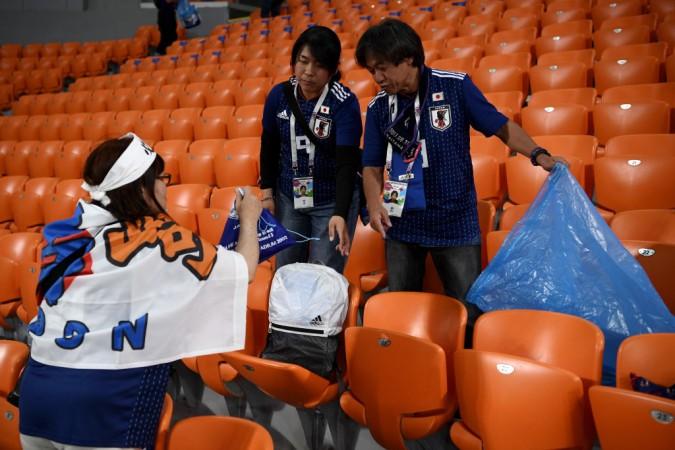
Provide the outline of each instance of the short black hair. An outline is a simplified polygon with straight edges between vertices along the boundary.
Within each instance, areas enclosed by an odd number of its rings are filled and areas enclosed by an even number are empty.
[[[341,44],[339,38],[335,32],[329,28],[322,26],[312,26],[300,34],[293,46],[291,56],[291,65],[294,66],[301,51],[307,46],[315,59],[328,70],[333,74],[337,74],[341,55]]]
[[[412,65],[419,68],[423,65],[425,57],[421,39],[417,33],[407,24],[399,20],[388,18],[369,28],[359,39],[355,53],[358,64],[363,67],[367,67],[367,61],[372,58],[379,62],[390,63],[397,66],[407,58],[412,58]]]
[[[164,161],[158,153],[152,164],[139,179],[106,193],[111,203],[105,206],[95,200],[94,203],[106,209],[117,219],[122,222],[139,223],[145,216],[158,217],[158,212],[166,214],[166,212],[159,203],[154,193],[155,182],[164,169]],[[92,151],[85,164],[83,177],[85,182],[92,186],[99,185],[115,163],[132,141],[131,137],[118,138],[105,141]],[[148,204],[147,196],[154,205]]]

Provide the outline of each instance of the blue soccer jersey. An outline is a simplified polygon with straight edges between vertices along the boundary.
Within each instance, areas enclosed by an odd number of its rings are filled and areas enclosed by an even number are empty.
[[[336,81],[331,87],[317,114],[315,121],[315,134],[321,143],[315,151],[314,170],[314,205],[319,206],[334,202],[336,193],[336,175],[335,152],[338,146],[359,147],[362,130],[361,115],[357,98],[349,89]],[[284,94],[283,83],[272,87],[265,104],[262,122],[264,130],[279,136],[281,145],[280,151],[278,188],[288,197],[293,197],[292,182],[294,177],[309,177],[309,157],[304,144],[308,141],[300,124],[296,121],[295,129],[296,141],[301,143],[298,147],[298,172],[294,174],[291,161],[290,128],[291,109]],[[317,99],[306,101],[299,97],[298,102],[305,119],[309,124]]]
[[[22,434],[39,437],[66,444],[89,447],[153,448],[167,385],[170,365],[166,364],[140,368],[116,370],[75,369],[46,365],[30,359],[23,375],[20,394],[20,430]]]
[[[392,226],[387,233],[388,237],[399,241],[433,247],[475,245],[480,243],[480,234],[476,204],[476,196],[470,152],[469,127],[473,127],[487,136],[493,135],[509,120],[489,103],[465,73],[440,71],[425,67],[421,76],[429,76],[426,101],[421,101],[422,108],[419,126],[421,139],[425,140],[426,162],[423,172],[424,193],[426,206],[424,210],[405,210],[401,218],[392,217]],[[387,145],[385,130],[391,122],[387,92],[380,91],[368,107],[364,142],[363,167],[385,167]],[[401,111],[413,102],[413,98],[397,95],[398,111]]]

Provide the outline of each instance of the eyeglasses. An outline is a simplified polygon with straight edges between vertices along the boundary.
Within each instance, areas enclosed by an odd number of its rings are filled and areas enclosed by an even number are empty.
[[[167,185],[169,185],[171,182],[171,174],[161,174],[156,178],[162,181]]]

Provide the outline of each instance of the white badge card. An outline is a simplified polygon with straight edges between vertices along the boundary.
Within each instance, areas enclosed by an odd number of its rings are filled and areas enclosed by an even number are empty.
[[[395,217],[400,217],[402,216],[407,190],[407,182],[387,181],[384,184],[384,190],[383,194],[384,200],[384,206],[390,216]]]
[[[299,177],[293,179],[293,186],[294,208],[299,209],[309,208],[313,207],[313,177]]]

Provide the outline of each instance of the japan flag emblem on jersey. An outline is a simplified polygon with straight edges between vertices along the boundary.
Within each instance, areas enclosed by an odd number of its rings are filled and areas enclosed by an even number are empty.
[[[451,116],[450,109],[449,105],[443,105],[439,106],[431,107],[429,109],[431,124],[434,129],[441,131],[443,131],[450,127],[452,121]]]
[[[324,117],[317,116],[314,124],[313,131],[316,136],[321,139],[325,139],[330,135],[331,121],[330,119],[322,118]]]

